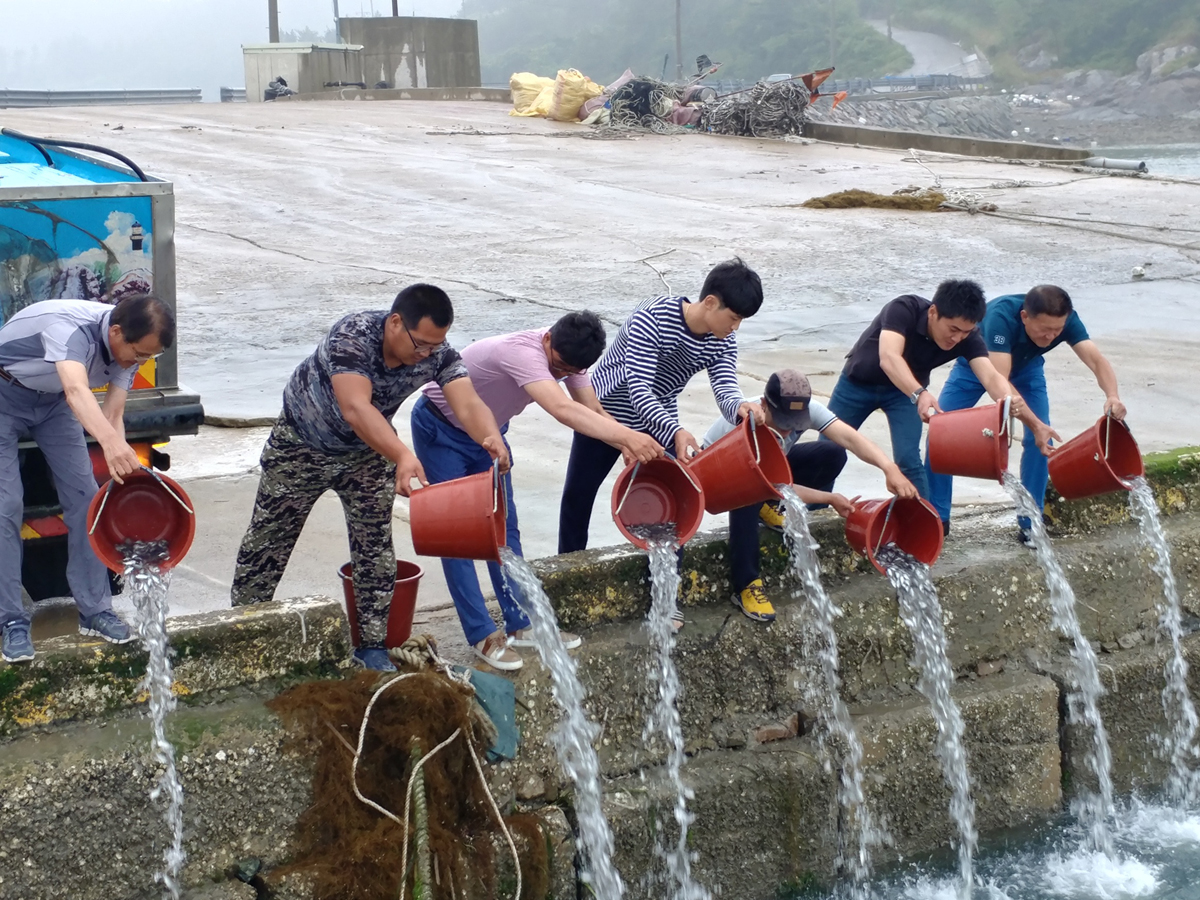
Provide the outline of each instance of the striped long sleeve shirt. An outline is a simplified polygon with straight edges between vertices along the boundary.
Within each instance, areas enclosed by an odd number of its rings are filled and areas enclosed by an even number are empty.
[[[697,336],[688,329],[683,316],[683,304],[690,302],[685,297],[661,296],[642,302],[625,321],[612,343],[591,372],[592,382],[603,407],[620,423],[653,436],[665,447],[671,448],[675,432],[679,429],[677,398],[690,379],[702,369],[707,369],[711,386],[722,415],[731,422],[736,421],[738,407],[744,400],[736,375],[737,346],[735,332],[723,339],[711,334]]]

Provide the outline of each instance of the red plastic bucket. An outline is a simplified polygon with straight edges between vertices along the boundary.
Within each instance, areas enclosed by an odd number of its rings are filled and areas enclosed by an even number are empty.
[[[411,635],[419,584],[424,570],[415,563],[397,559],[394,590],[389,610],[385,643],[387,648],[400,647]],[[337,571],[341,579],[351,636],[352,645],[357,648],[360,644],[360,636],[352,574],[353,570],[352,563],[345,563]]]
[[[127,541],[155,542],[166,541],[168,557],[157,565],[165,570],[179,563],[189,550],[195,534],[195,518],[190,498],[176,482],[161,473],[144,468],[124,476],[124,485],[110,480],[99,490],[90,503],[87,520],[90,542],[97,556],[107,567],[116,572],[124,572],[124,556],[118,548]]]
[[[629,465],[619,475],[613,490],[611,504],[614,521],[628,540],[641,549],[647,549],[647,542],[633,533],[632,529],[642,526],[675,523],[678,544],[682,545],[696,533],[702,521],[705,507],[704,491],[683,465],[669,457]]]
[[[984,406],[935,414],[929,421],[928,442],[928,461],[933,473],[979,478],[1001,481],[1008,467],[1009,445],[1009,430],[1007,418],[1008,401]]]
[[[781,497],[774,485],[791,483],[792,475],[787,459],[774,433],[766,427],[756,428],[748,416],[732,431],[722,437],[686,463],[702,487],[707,512],[716,514]]]
[[[497,467],[490,470],[418,489],[410,496],[410,524],[413,546],[416,554],[433,557],[471,559],[500,562],[498,549],[506,544],[506,503]]]
[[[893,498],[858,502],[846,521],[845,528],[847,541],[855,551],[869,559],[883,575],[886,571],[875,558],[875,551],[892,543],[921,562],[932,565],[940,555],[944,538],[942,522],[934,509],[926,500]]]
[[[1095,425],[1056,449],[1049,459],[1049,473],[1055,488],[1064,499],[1073,500],[1121,490],[1131,490],[1130,480],[1144,474],[1144,465],[1139,449],[1128,428],[1123,422],[1104,415]]]

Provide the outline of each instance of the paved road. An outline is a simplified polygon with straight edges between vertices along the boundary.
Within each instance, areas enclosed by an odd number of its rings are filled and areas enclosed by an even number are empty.
[[[928,32],[894,28],[890,31],[892,39],[904,46],[914,59],[913,65],[904,71],[893,74],[904,76],[939,74],[973,75],[982,73],[965,70],[968,65],[965,60],[974,50],[965,50],[958,44],[941,35]],[[869,24],[882,34],[888,34],[887,21],[867,20]]]

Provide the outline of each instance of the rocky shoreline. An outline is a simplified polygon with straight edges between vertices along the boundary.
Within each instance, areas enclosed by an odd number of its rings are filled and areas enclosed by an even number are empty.
[[[1190,45],[1157,50],[1140,56],[1137,71],[1127,75],[1101,70],[1068,72],[1015,90],[999,89],[989,93],[914,97],[850,96],[834,110],[827,99],[818,100],[807,112],[810,120],[846,124],[859,124],[898,130],[1049,143],[1072,143],[1091,148],[1200,143],[1200,51]]]

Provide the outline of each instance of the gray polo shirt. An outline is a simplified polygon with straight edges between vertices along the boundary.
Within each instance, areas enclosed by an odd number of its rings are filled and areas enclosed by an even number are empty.
[[[60,361],[77,361],[86,368],[90,388],[109,386],[130,390],[138,367],[122,368],[113,357],[107,337],[112,306],[101,302],[62,299],[37,302],[16,313],[0,327],[0,365],[26,388],[47,393],[62,393],[64,389],[54,364]]]

